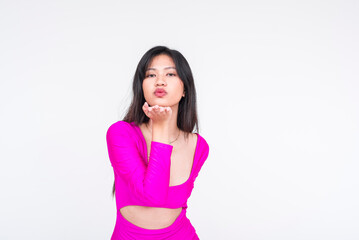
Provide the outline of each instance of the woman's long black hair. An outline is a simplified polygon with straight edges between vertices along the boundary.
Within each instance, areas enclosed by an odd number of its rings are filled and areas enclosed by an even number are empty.
[[[142,107],[145,102],[142,86],[146,71],[152,59],[156,56],[163,54],[168,55],[174,61],[178,76],[182,81],[184,85],[185,97],[182,97],[179,103],[177,119],[177,125],[179,129],[185,132],[185,136],[188,137],[189,133],[192,133],[195,127],[197,132],[199,131],[197,112],[196,91],[194,83],[194,80],[191,69],[186,59],[179,51],[163,46],[155,46],[146,52],[138,63],[136,71],[134,75],[132,87],[133,95],[132,101],[122,121],[129,122],[127,123],[133,122],[137,125],[144,123],[148,123],[149,119],[142,110]],[[114,197],[115,191],[115,183],[114,181],[112,194]]]

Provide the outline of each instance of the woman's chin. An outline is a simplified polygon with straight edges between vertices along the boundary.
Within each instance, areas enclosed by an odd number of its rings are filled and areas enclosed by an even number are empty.
[[[165,99],[157,98],[152,100],[150,105],[151,107],[157,105],[163,107],[168,106],[168,101]]]

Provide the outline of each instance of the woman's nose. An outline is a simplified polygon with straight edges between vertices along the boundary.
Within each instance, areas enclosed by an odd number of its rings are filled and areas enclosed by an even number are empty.
[[[159,75],[156,81],[156,85],[162,85],[166,84],[165,79],[165,77],[161,75]]]

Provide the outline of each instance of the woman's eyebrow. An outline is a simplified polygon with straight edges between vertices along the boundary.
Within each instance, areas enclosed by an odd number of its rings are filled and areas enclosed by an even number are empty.
[[[175,69],[176,71],[176,68],[171,66],[170,67],[166,67],[163,69]],[[149,68],[145,71],[153,70],[157,70],[157,68]]]

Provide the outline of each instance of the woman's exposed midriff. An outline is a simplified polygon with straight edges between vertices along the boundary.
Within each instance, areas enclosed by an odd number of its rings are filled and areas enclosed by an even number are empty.
[[[121,208],[120,211],[121,215],[128,221],[137,226],[146,229],[160,229],[165,228],[173,224],[174,222],[181,213],[182,207],[174,209],[168,208],[151,207],[135,205],[129,205]]]

